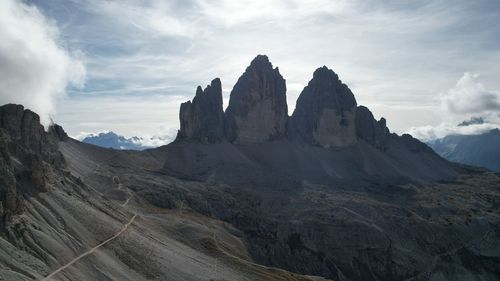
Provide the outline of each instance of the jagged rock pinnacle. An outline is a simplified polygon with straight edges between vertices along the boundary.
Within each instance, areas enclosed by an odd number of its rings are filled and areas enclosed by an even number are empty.
[[[274,68],[265,55],[258,55],[251,63],[244,73],[238,80],[231,93],[229,105],[226,111],[226,121],[225,128],[226,136],[229,141],[239,143],[257,143],[284,137],[286,134],[286,126],[288,118],[288,112],[286,100],[286,86],[285,81],[279,72],[278,68]]]
[[[356,132],[358,137],[364,140],[370,144],[382,150],[386,148],[390,133],[386,125],[386,121],[383,117],[378,121],[376,121],[372,113],[367,107],[363,106],[358,106],[356,112]]]
[[[222,105],[222,89],[220,79],[216,78],[203,90],[199,85],[197,88],[196,94],[192,102],[190,101],[181,104],[179,116],[180,118],[180,129],[178,133],[177,139],[183,139],[194,140],[204,142],[216,142],[223,139],[223,133],[224,115]]]

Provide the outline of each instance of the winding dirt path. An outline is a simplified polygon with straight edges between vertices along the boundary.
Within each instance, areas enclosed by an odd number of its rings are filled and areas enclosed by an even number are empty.
[[[72,260],[63,266],[60,267],[44,278],[40,281],[46,281],[53,277],[60,272],[69,267],[80,260],[81,259],[93,253],[98,249],[103,246],[117,238],[126,231],[129,227],[134,221],[137,215],[138,214],[134,214],[134,216],[127,223],[122,226],[121,230],[111,237],[92,248]]]
[[[127,188],[126,190],[128,195],[127,199],[126,200],[123,204],[120,205],[123,207],[124,207],[128,205],[133,196],[132,192]]]
[[[128,222],[122,226],[121,230],[115,234],[111,237],[92,248],[80,255],[75,258],[66,264],[62,266],[55,270],[40,281],[48,281],[57,274],[65,269],[69,267],[83,258],[93,253],[101,247],[105,245],[114,240],[124,233],[134,221],[138,214],[134,214],[132,218]],[[123,207],[127,206],[133,196],[132,192],[127,188],[126,190],[129,196],[126,200],[121,206]],[[123,186],[123,183],[118,183],[118,190],[122,190]],[[100,166],[100,164],[97,165]]]

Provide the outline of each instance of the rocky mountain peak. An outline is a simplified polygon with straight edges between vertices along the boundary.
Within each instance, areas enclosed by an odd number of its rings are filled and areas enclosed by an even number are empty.
[[[15,142],[21,145],[27,154],[34,154],[46,161],[52,164],[60,164],[63,162],[61,158],[62,156],[57,150],[55,142],[69,138],[60,125],[55,124],[49,127],[49,133],[45,132],[45,128],[41,125],[39,115],[28,109],[25,109],[22,105],[12,104],[7,104],[0,107],[0,137],[6,141],[10,141]]]
[[[41,153],[42,149],[42,145],[46,138],[45,132],[43,127],[40,123],[40,117],[35,113],[28,109],[24,109],[23,105],[8,104],[0,107],[0,128],[5,129],[10,136],[24,144],[28,148],[37,153]]]
[[[63,127],[57,124],[53,124],[49,127],[49,131],[50,135],[57,139],[59,141],[66,141],[70,138],[64,130]]]
[[[197,86],[195,97],[198,97],[202,95],[203,94],[203,90],[201,86]],[[209,87],[209,85],[206,86]]]
[[[333,82],[335,83],[340,82],[338,75],[331,69],[324,65],[324,66],[317,68],[313,73],[313,80],[316,81],[328,81]]]
[[[203,91],[199,85],[197,88],[196,94],[192,101],[189,101],[181,104],[179,116],[180,118],[180,129],[177,136],[177,139],[192,140],[211,143],[219,141],[223,138],[224,128],[224,119],[221,82],[219,78],[215,78]]]
[[[262,69],[266,68],[271,69],[273,68],[272,64],[269,59],[266,55],[262,55],[258,54],[251,62],[249,68],[258,68]]]
[[[284,137],[286,134],[286,126],[288,118],[288,112],[286,100],[286,87],[285,80],[281,75],[278,68],[274,68],[267,57],[263,55],[258,55],[251,63],[243,74],[238,80],[231,92],[230,99],[226,114],[225,132],[229,141],[237,143],[257,143]]]
[[[64,158],[57,148],[58,136],[46,133],[38,115],[30,110],[25,108],[21,105],[8,104],[0,107],[0,232],[8,227],[12,216],[23,212],[25,194],[36,192],[45,192],[50,188],[49,180],[53,169],[62,167],[64,163]],[[50,127],[63,137],[68,137],[59,125],[58,127]]]
[[[347,86],[340,81],[338,75],[332,70],[324,66],[319,68],[314,72],[313,77],[298,98],[295,110],[292,115],[290,123],[292,136],[297,136],[307,143],[324,147],[341,147],[353,145],[356,141],[355,117],[356,111],[356,101],[353,94]]]
[[[291,117],[288,116],[285,80],[280,73],[278,67],[274,68],[266,55],[259,55],[252,60],[231,91],[229,103],[225,114],[222,105],[222,89],[220,79],[215,79],[204,90],[198,85],[194,99],[182,104],[179,115],[181,124],[177,140],[214,143],[224,139],[235,144],[250,144],[261,143],[285,138],[324,148],[337,148],[354,146],[360,139],[380,150],[388,149],[391,142],[405,146],[413,151],[424,151],[426,146],[419,146],[416,140],[391,134],[384,118],[376,121],[369,109],[363,106],[358,106],[352,91],[342,82],[334,71],[326,66],[320,67],[314,71],[312,78],[297,99],[296,107]]]

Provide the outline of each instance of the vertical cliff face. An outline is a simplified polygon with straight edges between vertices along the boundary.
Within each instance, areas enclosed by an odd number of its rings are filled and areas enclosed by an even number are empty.
[[[258,143],[281,138],[286,135],[286,126],[288,118],[288,113],[286,99],[286,88],[285,81],[279,72],[278,68],[274,68],[266,56],[258,55],[251,63],[242,76],[241,76],[232,90],[228,107],[226,111],[226,119],[225,130],[227,139],[232,142],[239,143]]]
[[[0,127],[5,129],[12,136],[19,141],[25,146],[37,153],[41,153],[42,149],[42,145],[45,141],[46,136],[43,127],[40,123],[40,119],[37,114],[29,110],[24,110],[23,105],[8,104],[0,107]]]
[[[390,137],[390,133],[387,127],[385,118],[382,118],[377,122],[369,109],[363,106],[358,106],[356,110],[356,132],[357,136],[372,145],[379,149],[383,150],[387,148],[388,142]]]
[[[64,163],[63,157],[57,149],[56,142],[61,138],[67,136],[60,126],[55,125],[50,128],[50,133],[46,133],[37,114],[26,109],[21,105],[8,104],[0,107],[0,233],[9,231],[12,216],[24,212],[25,197],[32,193],[45,192],[50,188],[50,178],[54,169],[62,167]],[[8,238],[14,239],[12,235]]]
[[[298,98],[295,110],[291,117],[290,123],[291,135],[297,137],[310,144],[317,145],[327,148],[332,147],[343,147],[352,145],[356,143],[356,130],[355,126],[356,106],[356,101],[353,94],[347,86],[340,81],[337,75],[331,70],[324,66],[315,71],[312,79],[304,89]]]
[[[235,144],[249,144],[262,143],[287,137],[291,140],[302,142],[306,144],[326,148],[339,148],[353,146],[361,139],[380,150],[387,150],[393,142],[402,144],[412,151],[425,151],[427,147],[409,136],[398,136],[389,132],[385,119],[375,120],[369,109],[363,106],[358,106],[353,93],[339,78],[335,72],[325,66],[317,69],[297,100],[296,107],[291,117],[288,116],[285,81],[277,68],[273,68],[267,56],[259,55],[250,64],[235,85],[231,93],[228,107],[225,114],[223,110],[221,81],[217,78],[203,90],[198,86],[194,100],[180,104],[180,128],[177,139],[205,143],[213,143],[225,140]],[[24,141],[34,149],[37,143],[34,139],[38,134],[27,132]],[[30,118],[24,120],[21,116],[8,124],[21,124],[17,127],[28,126]],[[54,127],[53,135],[63,138]],[[13,112],[10,116],[22,113]]]
[[[220,79],[216,78],[203,91],[200,85],[197,89],[196,95],[193,100],[181,104],[180,113],[180,129],[177,138],[180,139],[185,139],[211,143],[222,140],[224,135],[224,116],[222,104],[222,91]]]

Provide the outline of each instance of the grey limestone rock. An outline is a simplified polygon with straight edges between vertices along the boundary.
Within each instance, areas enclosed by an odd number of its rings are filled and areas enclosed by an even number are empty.
[[[376,121],[371,112],[367,107],[362,106],[358,106],[356,112],[356,133],[358,137],[362,139],[379,149],[383,150],[387,148],[390,135],[389,129],[387,127],[385,118],[382,118],[378,121]]]
[[[349,88],[340,81],[337,74],[324,66],[315,71],[312,79],[304,89],[298,98],[295,110],[290,119],[291,135],[294,137],[298,137],[307,143],[327,148],[332,147],[343,147],[350,146],[356,143],[355,114],[356,116],[356,101],[353,94]]]
[[[181,104],[179,116],[180,118],[180,129],[178,133],[177,139],[182,140],[193,140],[211,143],[219,141],[223,138],[223,133],[224,115],[222,107],[222,91],[220,79],[216,78],[203,91],[200,85],[197,89],[196,96],[190,101]]]
[[[229,141],[237,143],[259,143],[271,140],[285,137],[288,118],[288,112],[286,100],[286,87],[285,80],[281,75],[278,68],[274,68],[269,61],[267,56],[258,55],[251,63],[244,73],[238,80],[231,93],[229,105],[226,111],[226,118],[225,129],[226,135]]]
[[[0,220],[0,230],[8,229],[12,215],[23,213],[25,198],[39,192],[45,192],[49,190],[48,180],[53,175],[50,167],[61,168],[64,164],[64,158],[58,150],[57,144],[51,133],[46,132],[40,122],[39,116],[21,105],[8,104],[0,107]],[[49,131],[57,131],[60,136],[68,138],[60,126],[58,128],[52,127]]]
[[[39,116],[27,108],[26,111],[22,105],[8,104],[0,107],[0,127],[5,129],[11,137],[22,142],[26,147],[40,154],[42,150],[42,144],[46,141],[46,137],[43,126],[41,125]]]

